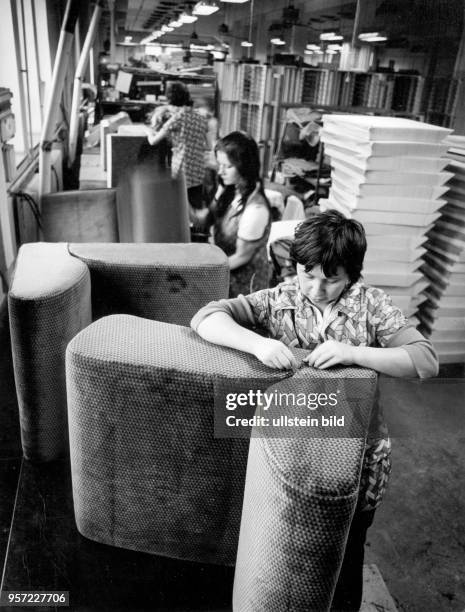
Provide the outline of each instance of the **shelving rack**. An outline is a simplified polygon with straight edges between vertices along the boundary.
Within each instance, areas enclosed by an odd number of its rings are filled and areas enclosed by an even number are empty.
[[[306,106],[334,112],[349,112],[392,115],[422,120],[447,127],[451,125],[457,101],[457,82],[453,79],[427,79],[420,75],[395,72],[362,72],[312,67],[277,66],[228,62],[218,63],[216,68],[220,95],[220,130],[223,135],[235,129],[247,131],[266,149],[265,159],[271,160],[271,151],[278,139],[287,108],[291,106]]]

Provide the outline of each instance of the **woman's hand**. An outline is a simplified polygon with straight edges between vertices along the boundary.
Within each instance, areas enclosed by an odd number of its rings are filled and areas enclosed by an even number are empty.
[[[219,183],[214,197],[215,200],[219,200],[220,196],[221,197],[225,190],[225,186],[223,184]]]
[[[297,369],[299,364],[290,350],[281,342],[277,340],[259,337],[260,339],[255,346],[253,354],[263,363],[268,366],[275,369]]]
[[[303,361],[318,369],[325,369],[338,364],[345,365],[350,365],[354,364],[354,347],[348,344],[347,344],[333,340],[328,340],[316,347]]]

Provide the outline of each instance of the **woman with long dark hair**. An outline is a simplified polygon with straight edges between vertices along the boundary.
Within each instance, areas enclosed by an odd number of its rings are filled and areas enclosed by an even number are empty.
[[[210,221],[213,226],[213,235],[215,244],[222,248],[228,256],[231,273],[230,280],[230,296],[234,297],[241,293],[245,294],[268,287],[269,275],[266,247],[271,223],[270,205],[265,195],[260,177],[260,164],[258,147],[253,138],[241,132],[235,131],[220,139],[216,145],[215,150],[218,167],[219,186],[210,209]]]

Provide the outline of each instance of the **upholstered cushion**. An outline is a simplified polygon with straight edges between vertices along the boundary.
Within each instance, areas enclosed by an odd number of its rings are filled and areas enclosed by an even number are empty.
[[[187,323],[197,310],[210,300],[227,297],[229,281],[229,272],[226,255],[214,245],[190,245],[118,244],[106,243],[94,244],[36,243],[24,245],[20,250],[9,296],[12,348],[20,414],[23,451],[26,458],[40,461],[53,460],[67,451],[66,401],[65,386],[65,348],[72,337],[92,321],[92,309],[94,318],[108,312],[134,313],[157,319]]]
[[[297,372],[293,380],[306,377],[311,373],[312,377],[332,378],[337,386],[339,377],[344,377],[345,395],[359,398],[346,406],[358,416],[344,430],[345,437],[309,437],[305,435],[283,438],[258,437],[252,439],[250,446],[234,587],[234,612],[268,612],[272,610],[286,610],[294,612],[322,612],[329,610],[344,552],[349,528],[356,505],[365,437],[376,388],[376,372],[359,368],[336,368],[327,372],[308,369]]]
[[[232,381],[239,377],[262,378],[270,383],[283,378],[284,374],[268,369],[252,356],[207,343],[188,328],[124,315],[114,315],[95,322],[74,338],[67,348],[68,405],[74,505],[78,529],[85,536],[108,544],[180,558],[214,563],[233,564],[236,556],[248,444],[248,440],[214,439],[214,382],[219,378]]]
[[[271,370],[248,354],[206,343],[188,328],[123,315],[101,318],[75,337],[67,349],[68,406],[75,514],[79,532],[88,537],[107,544],[192,560],[228,564],[235,563],[246,463],[247,440],[219,439],[214,437],[214,392],[218,379],[232,385],[238,379],[261,379],[265,387],[287,378],[290,373]],[[262,575],[275,581],[278,593],[266,601],[282,601],[283,585],[279,576],[279,564],[273,564],[267,574],[263,566],[265,550],[274,554],[288,580],[296,557],[292,537],[292,506],[296,502],[297,512],[304,516],[302,540],[312,552],[326,556],[309,575],[311,580],[325,575],[321,589],[330,593],[355,503],[363,441],[307,440],[301,448],[294,439],[253,442],[266,445],[266,460],[257,468],[253,450],[247,485],[249,492],[244,507],[238,580],[242,610],[256,609],[242,606],[256,600],[257,582],[260,587]],[[327,373],[304,367],[298,374],[306,385],[320,377],[333,380],[335,376],[363,376],[367,370],[341,369]],[[282,557],[277,534],[282,533],[287,556]],[[300,489],[309,505],[302,508]],[[301,588],[309,591],[307,581]]]
[[[125,313],[183,325],[187,325],[197,310],[211,300],[223,298],[228,294],[229,272],[226,255],[216,246],[205,244],[129,244],[70,244],[70,253],[85,262],[90,270],[92,282],[92,298],[93,320],[108,314]]]
[[[118,235],[116,205],[116,189],[92,189],[90,190],[77,190],[51,193],[44,196],[41,202],[41,209],[43,233],[44,240],[50,242],[62,241],[83,242],[118,242]]]
[[[26,458],[43,461],[52,459],[64,452],[67,446],[65,371],[63,361],[66,345],[76,333],[91,322],[90,299],[90,276],[86,264],[70,256],[65,243],[33,243],[24,245],[19,250],[15,271],[8,298],[12,352],[19,408],[23,451]]]

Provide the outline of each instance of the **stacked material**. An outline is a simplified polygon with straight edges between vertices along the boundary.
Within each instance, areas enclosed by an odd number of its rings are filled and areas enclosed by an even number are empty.
[[[448,140],[452,145],[448,152],[449,164],[446,169],[454,174],[448,185],[449,189],[446,197],[447,203],[441,210],[441,215],[428,235],[427,250],[421,270],[429,281],[429,285],[425,291],[426,301],[421,305],[419,313],[420,330],[432,340],[437,351],[441,363],[456,363],[465,361],[465,137],[462,143],[457,142],[458,137]]]
[[[418,321],[415,317],[419,305],[425,298],[422,292],[429,284],[420,268],[425,250],[426,235],[440,215],[439,210],[447,202],[441,198],[447,190],[445,184],[452,175],[443,170],[448,161],[443,157],[447,151],[444,141],[451,130],[402,118],[353,115],[325,115],[321,138],[325,145],[325,153],[330,157],[332,169],[332,184],[328,199],[320,202],[321,209],[335,209],[363,223],[367,234],[368,246],[363,276],[367,283],[383,288],[415,325]]]

